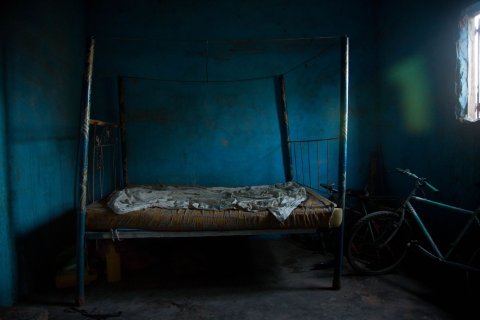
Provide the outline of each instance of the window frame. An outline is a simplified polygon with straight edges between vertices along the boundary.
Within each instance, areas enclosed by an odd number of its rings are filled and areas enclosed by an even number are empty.
[[[468,74],[468,84],[469,89],[468,96],[468,101],[465,120],[472,122],[480,120],[480,41],[479,37],[480,31],[480,12],[476,12],[475,14],[469,17],[468,22]]]
[[[456,88],[457,100],[455,112],[458,120],[468,122],[476,122],[480,120],[480,26],[480,1],[463,10],[461,17],[459,27],[459,35],[457,43],[457,67]]]

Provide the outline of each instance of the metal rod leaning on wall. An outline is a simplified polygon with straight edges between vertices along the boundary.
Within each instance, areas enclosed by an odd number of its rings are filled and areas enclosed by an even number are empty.
[[[118,93],[119,112],[120,118],[121,142],[122,169],[123,175],[123,187],[126,187],[128,184],[128,167],[127,152],[126,129],[126,118],[125,95],[125,88],[124,79],[119,75],[117,79]]]
[[[81,141],[80,148],[81,148],[79,161],[80,185],[80,200],[79,209],[77,215],[77,235],[76,262],[77,266],[76,271],[76,303],[82,306],[85,302],[85,286],[84,282],[85,276],[85,223],[87,200],[88,166],[89,134],[90,122],[91,98],[94,54],[95,48],[95,39],[92,37],[90,41],[86,67],[84,89],[84,105],[80,136]]]
[[[342,36],[341,44],[341,83],[340,112],[339,152],[338,177],[338,188],[339,194],[338,201],[338,205],[342,210],[343,217],[345,214],[345,204],[346,182],[347,154],[348,119],[348,111],[349,79],[349,38],[346,36]],[[338,233],[334,272],[333,288],[337,290],[341,288],[341,276],[343,261],[343,248],[344,226],[344,218],[339,228]]]
[[[291,151],[289,131],[289,127],[287,107],[286,96],[286,87],[285,78],[283,74],[278,77],[278,83],[280,90],[281,114],[280,129],[281,127],[282,144],[284,145],[283,149],[284,157],[283,155],[284,160],[285,176],[287,181],[293,181],[293,171],[291,155]]]

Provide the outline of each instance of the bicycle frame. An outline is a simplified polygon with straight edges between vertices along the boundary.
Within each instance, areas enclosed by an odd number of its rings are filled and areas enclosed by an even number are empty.
[[[480,210],[473,211],[449,205],[439,202],[416,196],[416,192],[420,189],[421,184],[416,181],[416,186],[404,202],[402,208],[408,210],[420,228],[423,234],[432,248],[434,253],[426,249],[419,245],[418,246],[424,253],[445,263],[465,269],[480,271],[480,270],[466,265],[448,260],[474,222],[480,225]],[[430,234],[422,220],[412,205],[411,200],[429,204],[438,207],[462,213],[471,215],[471,217],[464,225],[462,229],[456,237],[454,241],[450,246],[447,252],[443,254]],[[404,213],[402,213],[402,221],[404,218]]]

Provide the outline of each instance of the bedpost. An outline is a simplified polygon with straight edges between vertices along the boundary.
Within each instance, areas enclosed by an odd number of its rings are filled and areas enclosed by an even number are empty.
[[[283,74],[278,77],[278,83],[277,85],[280,91],[280,96],[278,100],[280,104],[279,117],[280,115],[280,127],[282,143],[282,148],[284,165],[284,169],[286,181],[293,181],[293,170],[291,158],[290,142],[289,129],[288,117],[286,97],[286,89],[285,78]]]
[[[77,216],[77,241],[76,256],[77,254],[76,283],[77,288],[76,297],[76,303],[82,306],[85,302],[84,278],[85,280],[85,223],[87,199],[88,162],[89,137],[91,98],[93,67],[95,44],[95,40],[92,36],[90,42],[85,73],[84,94],[83,120],[82,118],[80,137],[81,145],[79,166],[80,180],[80,204]]]
[[[119,112],[120,118],[121,142],[122,167],[123,177],[123,187],[126,187],[128,184],[128,168],[127,153],[126,130],[126,119],[125,96],[125,87],[123,78],[119,75],[117,79],[118,93]]]
[[[343,260],[343,247],[344,227],[345,205],[346,181],[347,155],[348,116],[349,71],[349,39],[347,36],[343,36],[341,42],[341,80],[340,115],[339,149],[338,182],[338,188],[339,194],[338,201],[338,205],[342,210],[343,217],[342,222],[337,233],[337,243],[334,272],[333,288],[337,290],[341,288],[341,276]]]

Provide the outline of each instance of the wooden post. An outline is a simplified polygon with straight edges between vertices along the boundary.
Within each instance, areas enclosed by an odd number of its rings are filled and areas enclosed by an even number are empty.
[[[119,75],[117,79],[118,93],[119,112],[120,118],[121,142],[121,147],[123,178],[123,185],[125,188],[128,184],[128,167],[127,152],[126,129],[126,118],[125,95],[125,87],[123,78]]]
[[[93,67],[95,44],[95,39],[92,37],[90,41],[85,74],[84,93],[84,98],[83,117],[81,125],[81,149],[79,165],[80,181],[80,203],[77,215],[77,241],[76,254],[77,258],[76,281],[77,281],[76,302],[79,306],[85,304],[85,292],[84,288],[85,284],[85,223],[87,199],[88,165],[89,135],[90,121],[91,99]]]
[[[287,107],[286,96],[286,89],[285,78],[283,74],[278,77],[278,84],[280,92],[279,103],[280,101],[280,127],[282,142],[282,147],[284,164],[284,168],[286,181],[293,181],[293,172],[291,152],[290,144],[289,127]]]
[[[342,72],[341,77],[340,117],[339,146],[338,180],[338,205],[342,210],[342,214],[345,215],[346,172],[347,166],[347,147],[348,125],[348,105],[349,83],[349,39],[346,35],[342,37],[341,62],[341,68]],[[341,276],[343,260],[344,220],[343,218],[338,233],[334,272],[333,288],[337,290],[341,288]]]

